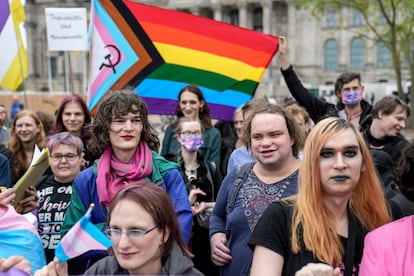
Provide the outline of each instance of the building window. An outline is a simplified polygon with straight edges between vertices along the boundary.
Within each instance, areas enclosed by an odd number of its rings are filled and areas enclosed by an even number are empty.
[[[239,14],[238,9],[233,9],[229,11],[229,22],[230,24],[238,26],[239,24]]]
[[[392,66],[392,63],[391,52],[384,44],[380,43],[378,43],[377,46],[377,66],[383,68],[388,68]]]
[[[359,11],[353,11],[352,21],[352,25],[354,26],[358,26],[363,24],[363,17],[361,12]]]
[[[206,18],[213,19],[214,19],[214,11],[208,8],[201,8],[199,12],[199,15]]]
[[[58,74],[58,70],[57,57],[51,57],[50,56],[51,78],[55,79],[56,78]]]
[[[356,38],[351,41],[350,58],[350,67],[352,68],[356,68],[360,69],[364,67],[365,55],[364,41],[360,38]]]
[[[260,7],[256,7],[253,11],[253,30],[261,32],[263,31],[263,15],[262,8]]]
[[[332,70],[337,69],[338,65],[338,46],[336,40],[332,39],[328,39],[325,43],[324,58],[325,56],[325,70]]]
[[[326,26],[328,27],[332,27],[336,26],[336,16],[335,12],[331,11],[328,11],[326,14]]]

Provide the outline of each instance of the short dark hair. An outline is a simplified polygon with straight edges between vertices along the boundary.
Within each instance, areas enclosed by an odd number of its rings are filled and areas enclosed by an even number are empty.
[[[382,114],[386,115],[390,115],[391,114],[396,110],[398,106],[401,106],[406,113],[408,118],[410,115],[410,107],[404,102],[399,98],[393,95],[389,95],[384,97],[377,102],[373,107],[372,112],[372,116],[375,120],[379,118],[379,113],[382,112]]]
[[[345,84],[350,82],[354,80],[354,79],[358,79],[359,86],[360,84],[361,86],[361,77],[360,73],[356,72],[345,72],[338,76],[337,80],[336,78],[334,89],[335,89],[335,94],[338,95],[338,94],[342,89],[344,85]]]

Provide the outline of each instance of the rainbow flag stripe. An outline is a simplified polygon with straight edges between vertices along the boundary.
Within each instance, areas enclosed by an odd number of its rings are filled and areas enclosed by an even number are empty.
[[[124,77],[120,83],[117,79],[105,87],[111,89],[117,89],[128,84],[134,86],[137,93],[145,99],[151,114],[174,114],[178,94],[181,88],[191,83],[199,85],[209,105],[213,118],[225,120],[232,120],[233,110],[253,97],[258,84],[261,80],[266,69],[278,49],[278,41],[276,37],[205,18],[181,12],[146,5],[126,0],[118,1],[101,0],[96,2],[95,6],[102,7],[97,9],[96,17],[111,19],[118,32],[112,34],[112,45],[119,39],[115,36],[122,36],[131,46],[126,48],[135,49],[137,39],[142,49],[130,58],[125,55],[127,61],[139,63],[142,57],[146,58],[146,65],[141,66],[140,70],[127,70],[130,77]],[[90,101],[91,109],[107,91],[97,93],[95,88],[90,94],[99,97]],[[110,71],[107,76],[111,75]]]

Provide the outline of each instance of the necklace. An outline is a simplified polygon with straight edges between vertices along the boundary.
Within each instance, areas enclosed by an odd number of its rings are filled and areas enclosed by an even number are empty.
[[[362,113],[362,110],[359,111],[353,114],[349,114],[349,116],[347,113],[347,117],[348,121],[351,121],[357,118],[359,118]]]

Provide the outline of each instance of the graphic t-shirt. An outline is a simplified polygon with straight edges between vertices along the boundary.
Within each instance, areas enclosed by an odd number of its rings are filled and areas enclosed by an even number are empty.
[[[69,206],[72,192],[72,182],[68,183],[60,183],[55,181],[53,175],[50,175],[39,184],[37,188],[39,199],[40,197],[40,206],[38,209],[38,231],[42,241],[45,252],[47,263],[53,260],[54,256],[54,251],[61,238],[61,234],[60,234],[66,211]]]

